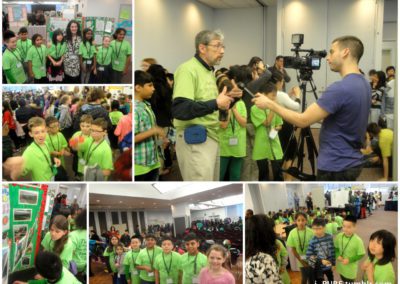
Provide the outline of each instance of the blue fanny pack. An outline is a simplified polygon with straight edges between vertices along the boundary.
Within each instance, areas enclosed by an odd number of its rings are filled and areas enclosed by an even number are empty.
[[[184,139],[187,144],[199,144],[204,143],[207,139],[207,128],[201,125],[193,125],[188,127],[184,130]]]

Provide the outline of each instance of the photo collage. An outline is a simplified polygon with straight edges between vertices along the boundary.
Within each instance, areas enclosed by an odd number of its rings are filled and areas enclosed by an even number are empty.
[[[4,284],[398,284],[398,254],[398,122],[399,102],[397,94],[398,0],[323,0],[42,0],[38,1],[6,0],[1,3],[3,12],[1,68],[2,126],[1,271]]]

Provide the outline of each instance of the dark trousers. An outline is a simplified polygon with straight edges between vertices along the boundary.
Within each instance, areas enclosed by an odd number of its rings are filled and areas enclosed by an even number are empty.
[[[127,280],[126,279],[125,274],[120,274],[120,277],[118,277],[118,273],[114,273],[113,276],[113,284],[127,284]]]
[[[48,81],[47,77],[43,77],[39,79],[36,79],[35,77],[34,82],[36,84],[44,84],[48,83]]]
[[[334,279],[333,277],[333,273],[332,270],[325,270],[327,271],[323,271],[323,276],[324,274],[327,278],[329,282],[327,283],[332,283]],[[321,284],[326,283],[324,279],[322,278],[323,279],[318,279],[316,278],[314,283],[319,284]]]
[[[120,83],[122,83],[123,72],[121,71],[112,70],[112,83],[122,84]]]
[[[12,140],[14,143],[16,149],[19,149],[20,147],[20,140],[16,133],[17,132],[13,129],[10,129],[9,131],[9,135]]]
[[[64,83],[69,84],[80,84],[80,77],[79,75],[75,77],[70,76],[66,74],[65,75]]]
[[[142,279],[140,280],[141,282],[139,283],[144,284],[154,284],[155,282],[156,281],[150,282],[152,281],[146,281]]]
[[[145,174],[141,175],[135,175],[135,181],[158,181],[159,175],[159,168],[157,168]]]
[[[355,167],[344,170],[339,172],[335,172],[320,170],[317,171],[317,181],[356,181],[362,170],[362,165]]]
[[[350,279],[343,277],[345,276],[340,275],[341,279],[344,283],[342,284],[353,284],[355,280],[356,279]]]
[[[301,272],[301,284],[312,284],[314,283],[314,279],[312,271],[313,270],[309,267],[302,267],[300,268]]]
[[[259,171],[259,181],[269,181],[269,167],[267,158],[262,160],[257,160],[257,163]],[[282,172],[281,170],[282,160],[271,160],[271,163],[273,175],[273,180],[276,181],[283,181]]]

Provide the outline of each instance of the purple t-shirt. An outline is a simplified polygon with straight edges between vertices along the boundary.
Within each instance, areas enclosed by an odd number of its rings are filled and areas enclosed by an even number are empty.
[[[317,166],[319,170],[338,172],[353,167],[361,165],[362,161],[362,155],[360,151],[364,142],[371,102],[371,89],[369,84],[362,74],[349,74],[341,80],[330,85],[316,103],[322,108],[330,114],[323,121],[320,133],[320,149]]]

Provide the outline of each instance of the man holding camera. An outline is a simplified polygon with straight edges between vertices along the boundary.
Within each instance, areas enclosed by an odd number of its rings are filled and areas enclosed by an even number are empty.
[[[272,74],[275,70],[276,71],[280,72],[283,76],[284,80],[284,83],[282,89],[284,91],[286,91],[285,84],[286,83],[290,82],[291,79],[284,68],[284,58],[282,55],[278,55],[275,60],[275,64],[271,67],[268,68],[268,69]]]
[[[175,73],[175,79],[173,96],[172,113],[174,120],[174,125],[177,131],[176,150],[179,167],[184,181],[192,181],[196,180],[207,181],[219,180],[219,150],[218,135],[219,123],[217,109],[227,110],[235,97],[241,97],[242,91],[236,87],[228,93],[226,87],[219,95],[216,83],[213,66],[218,65],[221,61],[223,57],[225,49],[223,42],[223,35],[218,31],[209,31],[205,30],[197,34],[195,39],[196,53],[193,58],[180,65]]]
[[[363,43],[357,38],[353,36],[343,36],[333,40],[327,60],[331,70],[340,73],[342,80],[331,84],[320,98],[306,109],[304,113],[299,113],[288,110],[280,106],[266,97],[258,94],[253,101],[257,107],[264,109],[268,108],[279,115],[285,120],[299,127],[304,128],[323,119],[319,138],[320,144],[317,166],[317,181],[355,181],[361,172],[362,168],[362,155],[360,151],[364,141],[370,107],[371,87],[359,70],[358,64],[364,50]]]

